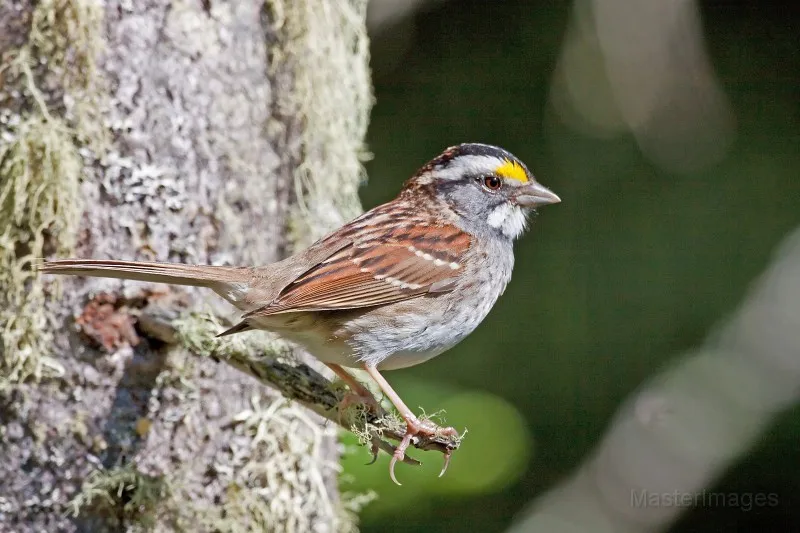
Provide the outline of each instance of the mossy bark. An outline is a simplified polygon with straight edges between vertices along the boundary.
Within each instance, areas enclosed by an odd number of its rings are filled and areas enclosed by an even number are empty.
[[[208,303],[221,315],[232,311],[198,289],[165,290],[132,282],[96,279],[43,280],[31,266],[43,256],[62,255],[224,264],[266,264],[359,211],[356,189],[364,174],[359,160],[371,100],[364,24],[365,0],[169,1],[20,0],[0,5],[0,261],[0,299],[5,313],[0,318],[0,530],[23,531],[340,531],[355,527],[337,496],[335,430],[231,368],[165,348],[136,330],[136,313],[148,300],[163,299],[176,306],[199,308]]]

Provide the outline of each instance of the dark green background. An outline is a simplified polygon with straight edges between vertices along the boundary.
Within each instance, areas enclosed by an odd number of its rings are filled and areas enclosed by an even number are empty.
[[[675,355],[702,342],[709,329],[737,305],[753,278],[765,268],[777,243],[800,223],[799,136],[800,68],[798,9],[757,2],[703,3],[702,14],[709,55],[736,117],[736,138],[724,161],[691,174],[667,174],[643,158],[630,136],[601,140],[575,133],[560,123],[548,101],[553,75],[572,7],[568,2],[454,0],[435,5],[373,35],[373,64],[376,99],[368,140],[376,159],[368,164],[370,180],[361,194],[366,209],[391,198],[416,168],[449,145],[472,140],[504,146],[527,163],[540,180],[563,197],[563,204],[543,209],[530,232],[517,246],[517,265],[511,286],[481,327],[458,347],[426,364],[387,375],[412,406],[441,407],[413,386],[418,380],[446,391],[483,391],[502,398],[521,413],[526,430],[519,477],[499,489],[467,494],[457,488],[458,478],[435,478],[435,468],[421,477],[401,466],[397,475],[410,481],[401,489],[383,483],[376,487],[383,502],[421,491],[425,496],[394,508],[376,503],[363,510],[363,531],[503,531],[523,505],[567,475],[595,445],[622,399]],[[780,506],[748,511],[721,508],[690,511],[673,531],[741,531],[800,531],[800,413],[794,410],[773,426],[756,450],[719,482],[718,490],[779,493]],[[484,459],[471,473],[478,478],[491,469],[494,446],[480,433],[481,402],[466,422],[448,408],[448,422],[471,427],[472,456]],[[355,450],[352,469],[359,471],[367,456]],[[555,154],[566,149],[571,157],[568,166]],[[384,475],[385,460],[372,467]],[[421,458],[434,463],[439,459],[425,453]]]

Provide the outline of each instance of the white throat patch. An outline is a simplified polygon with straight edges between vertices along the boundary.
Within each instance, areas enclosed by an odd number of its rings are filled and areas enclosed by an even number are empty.
[[[527,225],[527,218],[525,213],[521,207],[508,203],[503,203],[494,208],[488,217],[487,222],[490,226],[499,230],[505,235],[512,239],[518,238],[524,231]]]

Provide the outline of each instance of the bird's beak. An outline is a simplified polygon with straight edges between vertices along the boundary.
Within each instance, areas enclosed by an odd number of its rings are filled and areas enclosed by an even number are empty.
[[[517,204],[523,207],[531,207],[533,208],[545,205],[558,203],[562,200],[558,196],[547,188],[535,181],[532,180],[519,188],[514,197]]]

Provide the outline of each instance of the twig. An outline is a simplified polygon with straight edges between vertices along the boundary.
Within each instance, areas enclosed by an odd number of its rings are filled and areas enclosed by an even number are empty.
[[[377,413],[365,409],[356,411],[358,421],[349,426],[347,418],[355,418],[340,415],[338,407],[346,393],[328,380],[314,369],[291,356],[289,348],[280,343],[270,346],[257,347],[251,344],[216,338],[209,319],[196,316],[181,319],[175,310],[156,305],[147,306],[139,316],[139,327],[149,337],[170,345],[180,345],[195,355],[210,357],[215,360],[224,362],[277,390],[285,397],[299,402],[319,415],[352,432],[371,445],[374,455],[380,449],[392,455],[394,447],[384,439],[402,440],[405,432],[405,424],[379,407]],[[426,436],[422,435],[413,437],[411,445],[417,449],[438,451],[448,456],[460,445],[460,437],[450,437],[443,435]],[[421,464],[417,460],[406,456],[404,462],[408,464]]]

